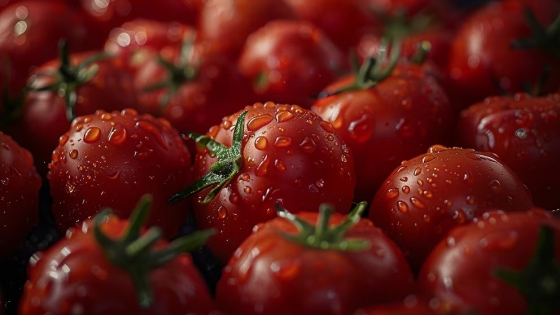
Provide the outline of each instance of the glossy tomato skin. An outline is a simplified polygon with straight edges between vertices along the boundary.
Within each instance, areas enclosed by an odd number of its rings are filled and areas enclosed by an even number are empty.
[[[22,111],[19,117],[6,127],[6,132],[10,133],[20,144],[30,150],[34,157],[38,171],[44,177],[48,171],[47,166],[51,159],[52,151],[56,148],[60,136],[66,132],[72,122],[68,119],[66,101],[55,88],[44,91],[30,91],[25,95]],[[75,90],[77,96],[74,108],[74,115],[79,116],[92,114],[99,109],[110,111],[131,107],[137,104],[137,98],[133,86],[133,76],[126,68],[124,61],[116,56],[97,61],[88,68],[97,67],[97,71],[91,80],[79,84]],[[53,60],[44,64],[35,70],[29,81],[29,86],[36,89],[51,85],[56,82],[57,78],[47,73],[58,70],[60,64],[60,60]],[[98,53],[93,51],[73,54],[69,58],[72,65],[76,65]]]
[[[389,303],[380,305],[376,305],[360,309],[353,314],[356,315],[465,315],[469,313],[453,308],[450,304],[445,301],[442,301],[436,298],[428,298],[412,294],[407,296],[400,302]]]
[[[39,217],[39,190],[41,186],[41,179],[36,170],[33,164],[33,157],[27,150],[23,148],[9,136],[0,131],[0,180],[2,184],[2,189],[0,189],[0,223],[0,259],[6,258],[9,254],[13,253],[38,221]]]
[[[7,6],[0,13],[0,56],[4,55],[9,62],[9,66],[12,84],[20,88],[24,87],[32,67],[41,65],[57,56],[57,42],[64,37],[68,42],[73,52],[83,51],[93,48],[87,37],[87,30],[85,26],[83,14],[73,10],[68,6],[60,1],[37,1],[29,0],[16,3]]]
[[[325,35],[322,30],[306,21],[275,20],[270,22],[252,34],[247,40],[238,61],[238,65],[241,73],[253,80],[254,89],[262,100],[296,104],[306,107],[310,106],[313,97],[317,95],[326,85],[336,80],[346,64],[340,51]]]
[[[377,192],[371,204],[369,218],[400,246],[414,270],[418,271],[425,259],[434,247],[453,227],[467,223],[491,208],[500,208],[506,211],[520,211],[529,209],[532,205],[530,193],[511,169],[504,164],[495,154],[459,148],[448,148],[439,145],[430,147],[428,152],[404,162],[392,172]]]
[[[511,94],[523,91],[526,84],[535,85],[545,68],[549,66],[551,70],[549,78],[544,90],[550,92],[555,90],[560,83],[559,71],[560,67],[560,61],[545,51],[537,49],[511,49],[511,43],[516,40],[530,38],[532,34],[528,26],[523,12],[527,1],[499,1],[486,4],[469,17],[460,28],[452,44],[447,72],[449,77],[447,87],[451,99],[456,106],[460,110],[489,96],[500,95],[506,93]],[[549,25],[560,11],[557,4],[549,1],[532,1],[533,4],[541,3],[550,5],[532,5],[531,8],[541,24],[545,26]]]
[[[296,19],[296,15],[290,7],[282,0],[253,1],[251,0],[206,0],[200,11],[199,22],[197,26],[197,42],[206,53],[223,55],[227,57],[231,60],[236,60],[243,47],[245,42],[249,35],[263,26],[270,21],[280,19]]]
[[[337,211],[345,213],[350,210],[355,184],[354,157],[329,123],[324,121],[310,111],[295,105],[276,104],[269,102],[264,104],[259,103],[246,107],[245,130],[242,149],[242,167],[229,183],[224,186],[209,204],[198,203],[208,193],[207,189],[198,194],[194,203],[194,209],[197,225],[202,229],[215,228],[217,233],[206,242],[211,250],[222,262],[226,262],[239,245],[250,233],[254,225],[276,217],[275,204],[277,203],[288,209],[316,211],[321,203],[327,202],[332,204]],[[241,112],[224,118],[221,124],[211,128],[207,134],[211,138],[227,147],[231,147],[233,131],[237,118]],[[217,160],[206,151],[198,151],[194,164],[194,177],[199,178],[208,173],[211,167]]]
[[[136,289],[129,274],[123,269],[114,265],[94,238],[92,222],[88,220],[79,227],[70,229],[65,237],[43,252],[39,252],[31,258],[28,270],[28,278],[19,307],[19,315],[34,315],[54,313],[59,314],[110,315],[127,314],[208,314],[213,308],[212,301],[203,281],[193,264],[189,254],[182,254],[164,265],[149,272],[149,284],[154,294],[154,300],[151,307],[143,309],[139,306]],[[128,222],[112,215],[101,225],[101,231],[111,238],[121,237]],[[160,241],[156,246],[164,247],[168,242]]]
[[[353,90],[329,96],[313,103],[312,110],[325,120],[331,123],[355,155],[357,182],[355,200],[370,202],[378,188],[395,167],[402,161],[413,157],[424,152],[433,144],[446,142],[452,122],[452,113],[451,106],[443,89],[433,77],[427,75],[421,66],[407,63],[397,65],[390,75],[371,88]],[[342,79],[328,86],[325,91],[333,91],[354,81],[355,77],[351,76]]]
[[[95,215],[104,207],[111,207],[119,217],[128,217],[135,204],[143,194],[151,194],[153,198],[153,207],[147,225],[161,227],[166,238],[172,238],[177,234],[179,227],[185,223],[188,210],[187,204],[183,202],[171,205],[166,201],[172,193],[188,185],[191,177],[191,159],[190,154],[178,133],[165,119],[157,119],[149,115],[141,115],[131,108],[112,112],[98,111],[94,114],[77,117],[73,122],[69,131],[62,136],[58,145],[53,153],[48,175],[53,201],[52,210],[59,230],[64,231]]]
[[[527,267],[529,261],[535,254],[539,229],[545,225],[554,229],[554,249],[553,256],[556,262],[560,261],[560,222],[547,211],[533,207],[530,211],[511,213],[500,211],[491,211],[467,225],[455,228],[436,247],[425,262],[418,279],[420,288],[426,294],[451,302],[455,307],[475,309],[476,314],[527,314],[527,301],[515,287],[495,277],[494,273],[497,268],[506,268],[519,271]]]
[[[414,278],[402,254],[395,244],[367,219],[362,219],[345,233],[345,238],[370,241],[370,248],[360,251],[343,251],[314,249],[287,239],[284,235],[297,234],[297,230],[292,223],[283,218],[276,218],[264,223],[257,225],[250,236],[242,243],[224,269],[217,287],[216,300],[219,308],[227,313],[250,314],[353,314],[356,309],[368,305],[399,300],[413,289]],[[318,216],[317,212],[298,212],[297,216],[314,225]],[[330,226],[341,223],[346,217],[341,214],[334,214],[329,222]]]
[[[532,97],[526,94],[518,94],[512,97],[508,96],[488,98],[484,101],[471,106],[461,113],[459,128],[459,134],[461,138],[461,145],[483,151],[490,151],[496,153],[519,177],[529,188],[535,205],[551,210],[560,208],[560,196],[556,193],[560,188],[558,181],[560,174],[560,166],[558,162],[560,158],[560,95],[556,94],[540,97]]]

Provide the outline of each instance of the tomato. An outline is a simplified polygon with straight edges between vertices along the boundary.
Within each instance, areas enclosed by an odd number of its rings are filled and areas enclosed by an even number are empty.
[[[219,308],[232,314],[295,314],[353,314],[356,309],[373,304],[397,300],[403,297],[413,289],[414,278],[402,254],[395,244],[367,219],[360,219],[361,212],[366,208],[366,203],[361,203],[347,216],[340,214],[331,214],[334,210],[327,205],[322,205],[319,214],[315,212],[299,212],[297,216],[284,212],[279,212],[280,218],[276,218],[256,226],[252,234],[242,243],[226,266],[217,287],[216,300]]]
[[[477,314],[527,314],[530,310],[535,313],[546,314],[557,314],[560,310],[558,302],[558,291],[548,290],[545,282],[557,287],[560,267],[560,222],[544,210],[535,208],[529,211],[512,213],[507,214],[501,211],[486,212],[482,217],[467,225],[455,228],[438,244],[425,263],[419,276],[420,288],[426,294],[448,301],[458,308],[471,309]],[[514,281],[514,277],[523,282]]]
[[[222,56],[209,54],[198,54],[193,52],[194,48],[187,37],[183,45],[168,46],[165,50],[149,59],[139,66],[134,81],[135,87],[139,92],[139,102],[135,107],[141,112],[166,118],[179,132],[187,132],[206,133],[210,127],[220,122],[222,118],[256,101],[250,81],[240,74],[234,63]]]
[[[47,165],[50,161],[53,149],[57,146],[59,137],[67,131],[73,118],[81,115],[92,114],[99,109],[110,111],[131,107],[137,104],[137,98],[133,86],[133,73],[127,72],[123,60],[116,58],[107,58],[94,51],[68,55],[66,48],[62,44],[60,58],[46,63],[37,68],[29,80],[28,86],[29,90],[26,94],[20,112],[6,129],[20,144],[30,150],[35,158],[35,162],[40,175],[45,176],[48,171]]]
[[[206,0],[200,11],[199,22],[197,26],[197,43],[201,45],[202,49],[209,54],[218,54],[223,55],[232,60],[236,60],[248,36],[270,21],[280,19],[296,19],[296,15],[286,3],[282,0],[252,1],[254,0]]]
[[[71,228],[65,237],[50,248],[33,256],[30,261],[27,281],[19,307],[19,314],[24,315],[47,314],[52,313],[69,315],[78,313],[86,315],[101,314],[208,314],[213,308],[211,298],[189,255],[181,252],[186,249],[200,247],[200,240],[193,238],[180,238],[169,244],[161,238],[161,231],[155,228],[145,231],[141,229],[150,208],[150,197],[141,200],[130,221],[118,218],[114,215],[101,214],[92,221],[87,221],[79,228]],[[208,233],[202,232],[194,237],[204,239]]]
[[[546,38],[537,39],[538,34],[532,34],[531,26],[524,13],[527,1],[499,1],[489,3],[476,11],[462,24],[452,44],[447,72],[450,78],[447,85],[451,100],[456,105],[458,110],[462,109],[489,96],[500,95],[505,92],[511,94],[523,91],[526,84],[534,85],[547,66],[551,69],[550,76],[544,91],[555,91],[560,83],[560,60],[554,51],[559,43],[557,38]],[[549,25],[560,12],[560,7],[552,1],[530,1],[534,3],[543,5],[533,5],[532,9],[536,19],[534,23],[540,23],[542,28]],[[512,48],[521,41],[534,38],[534,42],[526,48]]]
[[[315,212],[320,203],[329,202],[341,213],[349,212],[355,185],[353,156],[330,124],[324,121],[310,111],[295,105],[276,104],[268,102],[245,107],[246,113],[240,111],[223,119],[222,123],[211,128],[206,136],[191,135],[201,145],[207,149],[198,151],[194,164],[194,177],[199,179],[190,187],[178,193],[173,199],[178,200],[186,196],[195,194],[194,213],[198,227],[203,229],[214,228],[218,233],[208,241],[208,246],[222,262],[226,262],[234,251],[250,233],[255,224],[274,218],[276,214],[274,208],[277,203],[293,211],[306,210]]]
[[[481,215],[490,208],[500,208],[506,211],[520,211],[529,209],[532,205],[530,193],[512,170],[508,167],[493,153],[481,152],[472,149],[450,148],[437,145],[429,148],[427,152],[404,162],[392,172],[377,192],[371,204],[369,218],[400,246],[414,270],[418,270],[434,246],[455,226],[467,223]]]
[[[376,65],[371,73],[366,69],[375,63],[380,64],[384,63],[383,55],[376,59],[368,59],[356,74],[348,76],[326,87],[324,92],[327,96],[317,100],[312,106],[312,110],[325,120],[331,122],[341,137],[347,144],[356,157],[356,165],[357,183],[355,195],[355,201],[371,201],[378,188],[395,167],[402,161],[422,153],[432,144],[445,143],[453,120],[451,106],[445,93],[437,81],[426,73],[422,66],[407,62],[397,61],[399,49],[395,49],[386,68]]]
[[[252,80],[256,92],[261,99],[294,104],[307,107],[311,104],[312,96],[316,95],[328,84],[336,80],[339,72],[343,70],[345,64],[341,53],[319,28],[305,21],[276,20],[270,22],[252,34],[247,40],[238,61],[238,65],[241,72]]]
[[[361,0],[349,0],[345,1],[333,0],[310,1],[302,0],[285,0],[302,19],[311,22],[325,33],[327,37],[333,41],[341,51],[345,54],[356,44],[361,36],[366,32],[381,27],[380,19],[375,17],[372,10]]]
[[[24,87],[29,73],[34,66],[38,66],[57,57],[57,42],[64,37],[74,52],[83,51],[94,47],[88,40],[83,14],[73,10],[64,3],[57,1],[37,1],[29,0],[12,4],[4,8],[0,13],[0,56],[7,56],[3,62],[7,61],[10,70],[11,82],[14,86],[20,88]]]
[[[167,46],[176,46],[181,44],[185,38],[194,37],[195,33],[194,28],[177,22],[163,22],[145,19],[136,19],[124,23],[119,27],[112,29],[104,45],[104,50],[109,54],[122,56],[128,63],[131,67],[133,71],[148,60],[154,53],[158,53]]]
[[[23,148],[10,137],[0,131],[0,182],[2,185],[0,192],[0,223],[0,259],[8,257],[8,255],[13,253],[38,221],[39,201],[39,190],[41,186],[41,179],[34,167],[32,155],[27,150]]]
[[[557,179],[560,174],[560,166],[557,162],[560,158],[560,94],[556,94],[540,97],[532,97],[526,94],[518,94],[512,97],[508,96],[488,98],[484,101],[473,105],[462,112],[458,130],[462,145],[484,151],[490,151],[496,153],[504,163],[508,165],[530,189],[534,204],[551,210],[560,208],[560,197],[555,192],[560,189],[560,185]]]
[[[169,205],[167,200],[172,193],[184,187],[191,181],[191,156],[178,133],[166,120],[155,118],[149,115],[141,115],[133,109],[126,109],[120,112],[116,111],[110,113],[99,110],[95,114],[80,116],[73,121],[71,127],[62,137],[52,156],[52,162],[49,166],[48,179],[53,200],[52,211],[59,230],[64,231],[95,215],[105,206],[110,206],[118,216],[128,217],[133,206],[142,195],[148,193],[153,196],[154,211],[150,215],[147,225],[160,227],[167,238],[171,238],[176,235],[180,226],[184,224],[189,209],[186,203]]]
[[[361,309],[355,312],[354,315],[466,315],[466,314],[452,308],[446,301],[442,301],[436,298],[426,298],[412,294],[407,296],[400,302],[395,302],[381,305],[377,305]]]

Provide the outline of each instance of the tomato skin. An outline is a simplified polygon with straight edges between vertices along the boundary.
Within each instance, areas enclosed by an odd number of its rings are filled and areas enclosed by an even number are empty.
[[[317,100],[312,107],[312,111],[331,123],[355,155],[357,182],[355,201],[371,201],[377,189],[400,162],[413,157],[426,151],[431,144],[447,142],[446,136],[451,127],[452,117],[451,106],[445,93],[437,81],[425,73],[421,66],[407,63],[402,63],[397,65],[390,75],[371,88],[348,91]],[[348,76],[328,86],[325,91],[333,91],[354,81],[355,76]]]
[[[149,272],[149,284],[154,293],[154,301],[151,307],[142,310],[139,306],[136,289],[129,274],[124,270],[111,263],[94,237],[92,222],[87,220],[81,227],[72,228],[65,237],[45,251],[34,255],[31,259],[28,271],[28,278],[19,307],[19,315],[58,314],[74,314],[79,311],[85,315],[101,314],[105,315],[130,314],[207,314],[213,309],[211,298],[189,255],[183,254],[166,264]],[[111,215],[100,229],[109,237],[116,238],[121,236],[128,222]],[[156,246],[164,247],[168,242],[160,241]]]
[[[507,93],[511,94],[523,91],[526,84],[535,85],[547,65],[551,67],[550,75],[544,91],[549,92],[554,91],[560,83],[559,71],[560,67],[560,60],[542,50],[534,49],[514,49],[510,47],[512,42],[516,40],[530,38],[531,33],[523,13],[527,1],[499,1],[489,3],[476,11],[462,24],[452,44],[449,62],[447,69],[449,79],[447,87],[452,102],[457,105],[457,109],[461,110],[474,103],[482,101],[486,97]],[[531,6],[537,18],[542,25],[548,26],[560,11],[557,4],[551,5]],[[530,3],[553,3],[548,1],[533,1]]]
[[[264,104],[260,103],[245,107],[248,112],[246,117],[242,151],[242,167],[229,183],[224,186],[210,203],[202,204],[197,201],[205,197],[209,189],[204,190],[195,196],[194,213],[198,227],[202,229],[215,228],[217,232],[207,243],[209,247],[222,262],[226,262],[239,245],[250,233],[254,225],[276,217],[275,206],[276,202],[288,209],[296,209],[315,211],[321,203],[327,202],[332,204],[337,211],[345,213],[350,210],[355,184],[354,163],[353,156],[329,124],[310,111],[295,105],[276,104],[269,102]],[[225,118],[219,126],[213,126],[206,135],[227,147],[231,146],[234,125],[241,111]],[[206,151],[198,151],[194,164],[194,178],[199,178],[208,173],[211,167],[217,160]]]
[[[273,20],[253,33],[247,40],[238,61],[240,72],[251,79],[256,93],[261,99],[300,105],[304,107],[309,107],[312,101],[312,97],[318,94],[324,87],[337,79],[339,72],[343,70],[346,64],[341,53],[319,28],[306,21]]]
[[[414,278],[399,249],[377,228],[368,219],[362,219],[345,233],[346,238],[369,240],[371,248],[361,251],[345,251],[313,249],[286,239],[283,234],[297,234],[297,229],[290,222],[283,218],[276,218],[264,223],[257,225],[250,236],[242,243],[228,263],[217,286],[216,299],[219,308],[225,312],[241,314],[352,314],[357,309],[364,306],[401,299],[413,289]],[[300,212],[296,215],[314,225],[319,215],[315,212]],[[333,214],[329,226],[339,224],[346,218],[343,214]]]
[[[464,315],[469,313],[454,309],[447,302],[434,298],[428,298],[412,294],[407,296],[400,302],[372,306],[361,309],[355,312],[354,315]]]
[[[490,208],[500,208],[506,211],[520,211],[529,209],[532,205],[530,193],[515,174],[493,153],[479,152],[472,149],[450,148],[439,146],[433,146],[425,153],[402,163],[386,180],[377,192],[371,204],[369,218],[400,246],[414,270],[418,271],[425,259],[437,243],[455,226],[467,223],[481,215]]]
[[[23,148],[9,136],[0,131],[0,176],[2,184],[2,189],[0,189],[0,200],[2,200],[0,207],[0,247],[0,260],[13,253],[38,221],[39,217],[38,213],[39,209],[39,190],[41,186],[41,179],[36,170],[33,164],[33,157],[27,150]]]
[[[32,67],[41,65],[57,56],[57,43],[62,38],[66,39],[73,52],[83,51],[93,48],[87,37],[88,32],[84,24],[84,18],[82,13],[70,9],[67,5],[59,1],[31,1],[22,1],[7,6],[0,13],[0,56],[5,55],[10,67],[11,83],[18,88],[23,88],[25,84]]]
[[[501,211],[490,211],[472,223],[456,228],[449,233],[447,237],[438,244],[428,258],[419,275],[419,287],[425,294],[434,296],[447,301],[460,308],[474,308],[477,314],[527,314],[527,302],[515,287],[495,277],[493,273],[496,269],[505,267],[509,269],[520,270],[524,269],[535,252],[540,227],[544,225],[549,226],[554,229],[555,233],[554,239],[555,245],[554,255],[556,262],[560,261],[560,221],[552,217],[550,213],[541,209],[534,208],[529,211],[512,213],[505,213]]]
[[[236,60],[243,47],[245,42],[249,35],[270,21],[280,19],[296,19],[296,16],[292,9],[282,0],[253,1],[251,0],[206,0],[200,11],[199,18],[199,22],[197,26],[197,43],[201,45],[202,49],[209,54],[219,54],[227,57],[232,60]]]
[[[187,204],[183,202],[171,205],[166,201],[172,193],[188,185],[191,178],[191,159],[190,154],[178,133],[165,119],[157,119],[149,115],[141,115],[133,109],[126,109],[120,112],[116,111],[110,113],[99,110],[95,114],[80,116],[73,121],[69,131],[62,136],[58,146],[53,153],[48,175],[53,202],[52,209],[59,230],[63,231],[95,215],[105,206],[110,206],[119,217],[128,217],[131,210],[142,195],[147,193],[153,195],[153,208],[148,221],[148,226],[159,225],[167,239],[176,235],[180,226],[184,224],[189,209]]]
[[[51,159],[52,151],[57,146],[59,137],[67,131],[71,123],[67,117],[66,102],[56,89],[43,91],[30,91],[25,95],[21,115],[13,122],[6,127],[6,132],[10,133],[23,146],[30,150],[34,157],[37,169],[41,175],[45,176],[48,171],[47,166]],[[95,62],[97,71],[91,80],[79,84],[75,90],[77,96],[74,111],[76,116],[92,114],[99,109],[110,111],[131,107],[137,104],[136,94],[133,88],[133,74],[126,70],[124,60],[117,58],[108,58]],[[55,59],[44,64],[35,70],[28,84],[35,89],[51,85],[57,80],[55,76],[43,74],[58,70],[61,61]],[[77,65],[98,52],[90,51],[82,53],[72,54],[70,58],[71,65]]]
[[[484,102],[477,103],[462,111],[458,130],[462,145],[482,151],[490,151],[496,153],[519,177],[529,188],[535,205],[551,210],[560,208],[560,197],[555,192],[560,189],[560,185],[557,180],[560,175],[560,166],[557,162],[560,158],[560,94],[552,94],[541,97],[532,97],[526,94],[518,94],[512,97],[508,96],[487,98]]]

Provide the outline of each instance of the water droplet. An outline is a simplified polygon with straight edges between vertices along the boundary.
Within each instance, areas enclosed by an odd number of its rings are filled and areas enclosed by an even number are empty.
[[[314,140],[309,137],[305,137],[303,141],[301,142],[299,146],[301,149],[303,151],[310,154],[314,152],[316,148],[316,144]]]
[[[466,197],[466,200],[467,204],[472,205],[475,203],[475,199],[474,196],[470,196],[470,195]]]
[[[243,191],[248,194],[251,193],[252,190],[251,187],[247,186],[245,186]]]
[[[78,151],[75,149],[74,149],[70,151],[69,154],[70,158],[75,159],[78,157]]]
[[[408,210],[408,206],[405,202],[401,201],[398,201],[397,204],[397,208],[400,212],[404,214],[405,213],[407,213],[409,209]]]
[[[416,176],[417,176],[422,173],[420,172],[422,171],[420,167],[418,167],[414,170],[413,174]]]
[[[474,177],[471,170],[469,169],[468,169],[463,176],[463,181],[468,184],[473,184],[474,182]]]
[[[423,196],[425,196],[427,198],[432,198],[433,196],[432,192],[430,191],[423,191]]]
[[[292,140],[290,137],[284,136],[278,136],[275,141],[274,145],[279,148],[283,148],[291,146],[292,142]]]
[[[411,197],[410,200],[413,206],[417,207],[415,208],[424,209],[425,207],[425,205],[418,199],[414,197]]]
[[[333,133],[334,131],[334,129],[331,123],[324,121],[322,121],[319,123],[322,128],[322,129],[328,133]]]
[[[436,160],[436,156],[435,156],[432,154],[427,154],[423,156],[421,160],[422,163],[427,163],[434,160],[435,158]]]
[[[311,193],[317,193],[318,191],[317,185],[316,187],[314,184],[310,184],[308,188]]]
[[[282,110],[277,113],[275,117],[277,122],[282,123],[280,122],[285,122],[291,120],[294,116],[294,114],[289,111],[285,110]]]
[[[421,180],[417,180],[417,184],[420,186],[423,186],[423,181]]]
[[[455,246],[456,242],[455,238],[450,236],[451,237],[448,237],[446,242],[449,247],[451,247]]]
[[[315,184],[316,184],[317,187],[321,188],[323,187],[325,182],[324,181],[323,179],[318,179]]]
[[[265,176],[268,172],[270,161],[268,157],[268,155],[264,155],[261,161],[255,170],[255,174],[258,176]]]
[[[65,186],[66,193],[71,194],[73,194],[75,192],[76,186],[70,182],[67,182]]]
[[[386,191],[386,198],[391,199],[392,199],[396,198],[399,194],[398,188],[391,188]]]
[[[225,219],[228,215],[227,209],[223,206],[220,206],[218,209],[218,217],[221,219]]]
[[[111,118],[111,114],[107,113],[105,113],[101,115],[101,119],[105,121],[107,121],[111,120],[112,116]]]
[[[235,204],[237,204],[239,201],[239,195],[236,193],[232,193],[231,195],[230,193],[229,199],[230,203]]]
[[[402,190],[405,194],[408,194],[410,191],[410,187],[408,186],[404,186],[403,185]]]
[[[373,132],[373,128],[370,122],[367,114],[363,114],[358,120],[352,121],[349,125],[348,130],[350,137],[360,142],[364,142],[368,140],[371,136]]]
[[[241,175],[241,180],[246,181],[246,182],[249,181],[250,177],[250,175],[246,173],[245,173]]]
[[[101,131],[99,128],[95,127],[91,127],[86,130],[86,131],[83,138],[84,142],[89,143],[93,143],[99,140],[99,139],[101,135]]]
[[[428,153],[437,153],[442,152],[448,149],[448,148],[442,145],[433,145],[428,149]]]
[[[265,126],[275,119],[270,115],[271,114],[265,113],[258,116],[251,118],[247,124],[247,130],[250,131],[255,131]]]
[[[399,180],[403,182],[407,182],[408,178],[406,177],[401,177]]]
[[[498,180],[494,179],[489,183],[489,188],[493,193],[498,194],[501,192],[501,184]]]
[[[266,137],[262,136],[260,136],[255,139],[255,147],[260,150],[264,150],[266,149],[268,145],[268,141]]]
[[[64,146],[67,142],[69,140],[69,136],[66,134],[62,135],[59,139],[59,146]],[[5,147],[6,150],[9,150],[9,147]],[[4,142],[2,145],[4,146]]]
[[[461,224],[465,223],[466,219],[466,216],[464,212],[460,209],[456,211],[454,211],[453,218],[456,222],[457,224]]]
[[[430,216],[426,214],[424,214],[423,217],[423,221],[427,223],[429,223],[431,220]]]
[[[334,136],[332,134],[328,134],[326,138],[328,141],[333,141],[334,140]]]
[[[275,167],[280,171],[284,172],[286,169],[284,162],[282,160],[276,159],[274,163]]]

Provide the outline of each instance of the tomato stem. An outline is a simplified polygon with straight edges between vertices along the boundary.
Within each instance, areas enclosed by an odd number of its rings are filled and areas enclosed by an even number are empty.
[[[370,248],[369,241],[361,239],[350,239],[345,237],[347,231],[359,221],[367,205],[367,202],[361,202],[349,213],[344,221],[337,225],[330,227],[330,218],[335,211],[330,204],[321,204],[319,208],[319,214],[316,225],[312,225],[295,215],[290,213],[279,205],[276,205],[278,216],[285,218],[297,227],[299,234],[282,234],[286,239],[310,248],[325,250],[352,251],[361,251]]]
[[[556,314],[560,309],[560,264],[555,261],[555,233],[554,229],[548,226],[542,226],[539,231],[538,241],[534,256],[530,261],[525,269],[521,271],[512,270],[505,268],[498,268],[495,272],[496,277],[514,286],[526,299],[528,303],[528,315]]]
[[[512,49],[540,49],[556,57],[560,58],[560,15],[547,27],[542,26],[530,8],[526,7],[524,13],[527,24],[533,34],[532,37],[524,39],[519,39],[512,41],[511,46]]]
[[[227,184],[240,170],[242,165],[242,146],[244,131],[245,117],[248,111],[244,110],[237,119],[233,135],[232,146],[228,148],[207,136],[193,133],[188,133],[182,134],[193,140],[202,148],[209,150],[211,154],[216,156],[217,160],[210,168],[210,172],[198,179],[192,184],[171,196],[168,201],[172,204],[176,203],[203,190],[204,188],[212,187],[208,194],[199,203],[206,204],[211,202],[223,186]]]

